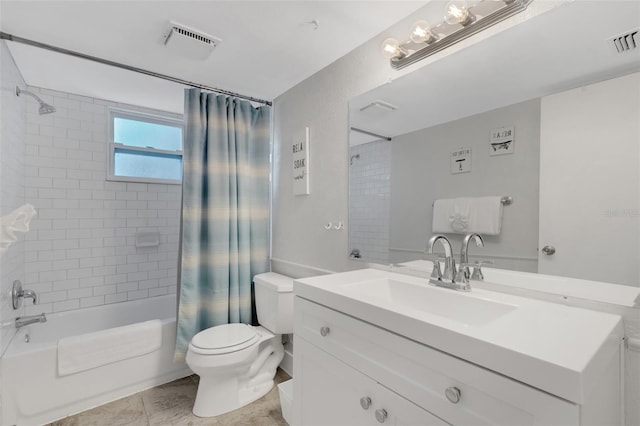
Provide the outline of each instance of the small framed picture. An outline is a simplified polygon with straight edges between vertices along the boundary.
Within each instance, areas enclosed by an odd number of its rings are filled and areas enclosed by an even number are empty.
[[[489,156],[496,156],[509,154],[513,154],[515,145],[515,135],[514,126],[509,127],[505,127],[493,129],[491,132],[489,152]]]
[[[471,172],[472,168],[472,149],[469,147],[463,147],[451,152],[450,155],[451,173],[455,174]]]

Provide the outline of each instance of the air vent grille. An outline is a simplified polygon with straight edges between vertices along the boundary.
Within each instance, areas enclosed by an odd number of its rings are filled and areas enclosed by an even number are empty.
[[[208,57],[221,40],[217,38],[175,22],[170,22],[170,26],[164,42],[166,47],[175,54],[186,58],[203,60]]]
[[[175,32],[181,35],[192,39],[215,47],[216,43],[214,39],[197,33],[180,27],[175,26],[172,28],[172,32]],[[167,39],[167,42],[171,36],[171,34]]]
[[[640,43],[640,37],[639,30],[635,30],[625,34],[614,37],[611,40],[615,48],[618,53],[623,53],[630,50],[637,48]]]

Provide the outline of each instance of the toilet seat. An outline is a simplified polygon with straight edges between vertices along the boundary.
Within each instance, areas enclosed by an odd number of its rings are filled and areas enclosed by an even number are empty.
[[[217,355],[235,352],[245,349],[254,345],[260,339],[260,332],[250,325],[238,323],[217,326],[201,331],[194,336],[190,344],[190,349],[195,353],[206,355]]]

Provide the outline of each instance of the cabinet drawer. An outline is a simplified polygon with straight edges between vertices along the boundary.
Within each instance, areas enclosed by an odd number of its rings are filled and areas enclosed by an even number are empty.
[[[450,423],[457,425],[564,425],[579,424],[579,406],[496,373],[341,313],[296,296],[294,307],[295,314],[294,333],[411,401]],[[461,393],[458,403],[450,402],[445,393],[450,388],[450,397],[455,400],[455,388]]]

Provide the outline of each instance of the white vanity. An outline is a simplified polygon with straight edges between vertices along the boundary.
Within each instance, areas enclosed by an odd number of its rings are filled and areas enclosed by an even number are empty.
[[[427,279],[373,269],[295,280],[294,425],[374,425],[380,423],[398,425],[553,425],[622,424],[622,365],[623,325],[618,316],[474,288],[468,293],[428,285]]]

